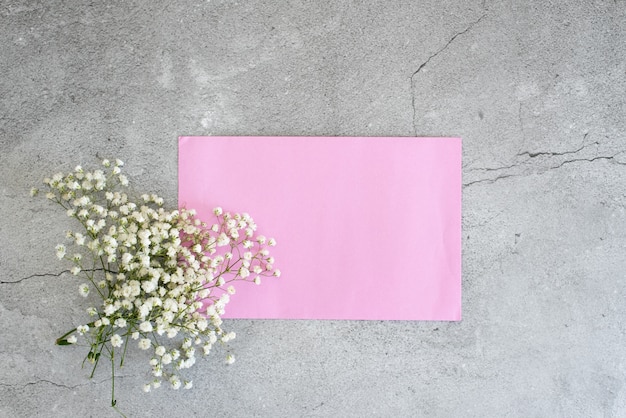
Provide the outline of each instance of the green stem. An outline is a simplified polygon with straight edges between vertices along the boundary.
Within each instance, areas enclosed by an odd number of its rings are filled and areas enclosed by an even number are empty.
[[[73,328],[73,329],[67,332],[58,338],[57,337],[56,344],[59,345],[63,345],[62,342],[70,335],[76,332],[77,330],[77,328]],[[85,325],[91,327],[89,328],[93,327],[93,325],[95,321],[93,321]]]
[[[111,406],[114,407],[116,406],[115,395],[115,374],[114,353],[114,349],[113,347],[110,351],[111,364],[112,376],[112,380],[111,401]]]
[[[103,328],[101,327],[98,332],[96,336],[97,343],[96,346],[97,349],[99,345],[99,348],[96,353],[94,349],[94,366],[91,373],[90,378],[93,378],[96,369],[103,349],[106,348],[105,343],[106,345],[107,338],[102,336]]]
[[[120,368],[122,368],[124,363],[126,352],[128,346],[128,342],[130,335],[130,330],[126,335],[126,339],[124,343],[124,348],[122,356],[120,363]]]
[[[75,332],[76,332],[77,328],[75,328],[71,330],[64,334],[60,337],[56,339],[56,344],[59,345],[65,345],[61,342],[65,341],[66,337],[67,337]]]

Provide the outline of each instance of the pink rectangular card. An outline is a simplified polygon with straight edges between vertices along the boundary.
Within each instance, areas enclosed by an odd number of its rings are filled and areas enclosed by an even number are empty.
[[[334,319],[379,320],[445,320],[456,321],[461,319],[461,138],[364,137],[179,137],[179,206],[197,209],[199,216],[213,222],[212,208],[220,205],[225,211],[249,213],[258,225],[258,233],[276,238],[278,245],[271,250],[282,275],[278,278],[264,278],[260,287],[250,283],[239,283],[224,316],[234,318]]]

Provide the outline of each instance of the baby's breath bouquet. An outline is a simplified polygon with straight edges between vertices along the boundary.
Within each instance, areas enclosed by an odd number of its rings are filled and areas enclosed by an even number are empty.
[[[207,356],[216,343],[225,343],[234,338],[236,333],[223,330],[221,315],[235,290],[231,283],[239,279],[259,284],[262,276],[280,276],[268,251],[276,241],[256,234],[256,224],[248,214],[224,212],[221,208],[214,208],[215,222],[207,223],[199,219],[192,209],[167,210],[162,207],[163,199],[153,194],[145,194],[134,201],[127,192],[129,180],[121,173],[122,161],[103,160],[104,169],[88,171],[79,166],[69,174],[58,173],[44,180],[46,197],[60,205],[69,217],[75,220],[79,230],[67,232],[68,243],[56,245],[56,256],[72,264],[71,273],[85,280],[78,286],[79,294],[86,298],[95,293],[97,302],[87,308],[89,319],[56,340],[59,345],[83,344],[88,347],[87,361],[92,364],[91,378],[102,356],[110,361],[112,376],[112,406],[115,407],[115,370],[122,366],[129,346],[149,351],[151,376],[142,389],[147,392],[160,387],[163,382],[175,389],[192,387],[192,382],[183,378],[182,371],[195,365],[197,351]],[[234,355],[227,353],[226,363],[234,363]]]

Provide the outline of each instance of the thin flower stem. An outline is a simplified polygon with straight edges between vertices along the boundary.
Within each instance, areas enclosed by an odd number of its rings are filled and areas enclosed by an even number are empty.
[[[61,341],[65,340],[65,338],[74,333],[75,331],[76,333],[77,328],[73,328],[73,329],[67,332],[58,338],[56,340],[56,344],[59,345]]]
[[[123,367],[127,349],[128,345],[128,341],[130,336],[130,332],[127,332],[126,335],[126,339],[124,343],[124,348],[122,356],[120,362],[120,366],[118,367],[122,368]]]
[[[115,393],[115,374],[114,353],[115,349],[111,349],[110,351],[109,349],[111,362],[112,378],[111,401],[111,406],[114,407],[116,406]]]

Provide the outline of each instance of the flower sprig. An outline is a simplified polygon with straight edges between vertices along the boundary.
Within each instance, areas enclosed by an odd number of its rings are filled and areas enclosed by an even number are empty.
[[[257,226],[249,214],[224,212],[220,207],[214,209],[215,221],[209,224],[199,219],[193,209],[165,210],[163,199],[155,194],[145,194],[135,201],[126,192],[129,181],[122,173],[123,161],[103,160],[104,169],[86,171],[80,165],[68,174],[58,173],[44,180],[46,197],[60,205],[80,226],[79,231],[67,231],[68,243],[55,246],[57,258],[72,263],[71,273],[85,280],[78,287],[79,294],[85,297],[95,293],[100,302],[86,309],[90,319],[56,339],[58,345],[69,345],[84,341],[89,348],[85,361],[93,363],[91,378],[102,356],[110,358],[112,378],[112,404],[115,408],[115,369],[123,366],[128,346],[132,345],[151,353],[149,363],[152,376],[142,389],[148,392],[166,383],[174,389],[193,387],[191,382],[182,376],[184,370],[194,366],[197,352],[208,355],[216,343],[226,343],[236,337],[235,333],[225,331],[221,317],[235,289],[231,283],[240,280],[260,284],[262,276],[280,276],[269,250],[276,242],[256,233]],[[236,358],[227,352],[226,363],[231,364]],[[30,194],[36,195],[39,190],[33,189]]]

